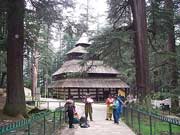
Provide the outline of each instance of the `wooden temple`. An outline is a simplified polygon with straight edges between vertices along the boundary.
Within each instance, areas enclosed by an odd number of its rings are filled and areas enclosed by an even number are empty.
[[[83,34],[82,36],[76,44],[74,48],[67,53],[67,59],[64,63],[52,76],[53,80],[51,84],[48,86],[48,90],[50,94],[54,97],[62,99],[67,99],[68,95],[72,95],[76,99],[80,99],[87,93],[89,93],[94,100],[99,101],[103,100],[108,97],[109,94],[118,94],[119,89],[120,90],[124,90],[125,91],[129,89],[129,86],[119,78],[118,79],[119,72],[112,67],[109,66],[103,63],[103,61],[96,59],[92,59],[87,61],[85,65],[82,65],[83,60],[83,56],[88,53],[87,49],[90,45],[88,38],[86,34]]]

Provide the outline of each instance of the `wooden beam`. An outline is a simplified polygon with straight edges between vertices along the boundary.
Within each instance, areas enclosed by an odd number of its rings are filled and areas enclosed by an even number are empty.
[[[78,94],[79,100],[81,98],[80,95],[80,89],[78,89]]]
[[[64,100],[66,99],[65,92],[65,88],[63,88]]]
[[[103,90],[103,101],[105,99],[104,94],[104,87]]]
[[[69,87],[68,90],[68,98],[71,94],[70,88]]]
[[[96,101],[98,101],[98,89],[96,87]]]
[[[89,88],[87,88],[87,93],[89,93]]]

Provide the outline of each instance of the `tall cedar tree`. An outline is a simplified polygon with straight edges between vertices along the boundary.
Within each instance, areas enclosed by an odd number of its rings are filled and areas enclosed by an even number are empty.
[[[0,60],[1,63],[0,68],[0,87],[4,87],[4,85],[5,79],[7,74],[4,66],[6,65],[6,56],[5,58],[6,53],[5,55],[6,49],[6,40],[5,40],[7,32],[6,25],[6,6],[7,2],[2,0],[0,0],[0,4],[1,2],[0,7],[0,51],[1,49]]]
[[[133,19],[133,27],[135,32],[134,39],[135,49],[135,54],[136,72],[136,86],[138,91],[139,97],[141,100],[149,91],[149,72],[148,55],[147,38],[147,30],[146,13],[145,4],[145,0],[131,0],[129,1],[132,9]]]
[[[24,8],[25,8],[24,4],[24,0],[9,0],[8,3],[8,11],[7,26],[8,30],[7,45],[7,96],[6,103],[4,108],[4,112],[8,115],[12,116],[16,116],[20,114],[24,115],[26,111],[25,96],[24,92],[23,79],[23,55],[24,35]]]
[[[174,21],[174,16],[173,5],[174,5],[172,0],[165,0],[165,6],[168,17],[167,15],[167,27],[169,28],[168,33],[168,37],[167,46],[168,52],[174,54],[174,56],[176,56],[176,51],[175,40],[174,23],[173,19]],[[176,61],[176,57],[175,57],[169,59],[170,69],[171,74],[170,79],[171,82],[170,83],[173,88],[176,88],[178,84],[177,68]]]
[[[178,78],[177,71],[176,56],[175,58],[176,54],[175,37],[174,23],[173,19],[174,21],[174,15],[173,6],[174,4],[172,0],[165,0],[165,7],[168,15],[167,20],[167,24],[169,29],[168,33],[168,37],[167,46],[168,52],[173,54],[175,55],[171,58],[169,58],[169,65],[167,65],[171,68],[169,68],[170,74],[170,84],[173,89],[175,89],[178,85]],[[178,96],[176,96],[172,98],[172,110],[176,110],[177,109],[179,105]]]

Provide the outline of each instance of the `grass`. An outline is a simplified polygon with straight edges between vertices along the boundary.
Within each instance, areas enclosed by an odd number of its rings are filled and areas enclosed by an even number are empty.
[[[152,119],[152,135],[169,135],[169,123],[161,121],[156,119]],[[141,135],[150,135],[150,126],[149,117],[145,116],[146,115],[141,115],[140,122],[140,129]],[[139,126],[137,116],[137,114],[133,114],[133,126],[132,128],[131,121],[131,117],[129,117],[128,123],[127,123],[137,134],[139,131]],[[180,135],[180,126],[173,125],[171,123],[172,128],[172,131],[173,135]],[[125,119],[124,121],[126,122]],[[129,115],[130,116],[130,112]]]
[[[36,120],[35,118],[30,124],[30,133],[33,134],[43,134],[44,130],[45,129],[46,134],[52,134],[54,131],[55,130],[59,129],[60,125],[60,119],[59,121],[60,112],[56,112],[55,115],[55,120],[54,117],[54,113],[52,112],[48,112],[47,116],[45,116],[45,120],[44,122],[44,118],[39,118]],[[3,120],[1,121],[0,121],[0,125],[8,124],[15,121],[22,119],[18,117],[10,117],[4,114],[2,110],[0,110],[0,120]],[[13,133],[20,134],[24,133],[23,134],[27,132],[27,126],[20,128],[15,128],[15,130],[13,130]],[[64,126],[64,122],[61,121],[62,126]],[[29,115],[29,118],[31,118],[31,115]],[[44,124],[45,121],[45,125]],[[45,128],[44,127],[45,126],[46,126]],[[8,130],[7,132],[9,132]],[[8,121],[5,121],[6,120]]]

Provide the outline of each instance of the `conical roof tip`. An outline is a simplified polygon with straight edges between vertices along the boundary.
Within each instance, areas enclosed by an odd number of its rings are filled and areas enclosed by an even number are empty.
[[[76,46],[79,44],[90,44],[89,41],[88,35],[85,33],[84,32],[78,41],[77,40]]]
[[[84,47],[80,46],[76,46],[76,47],[72,49],[68,52],[66,54],[76,53],[87,54],[88,53],[86,49]]]

